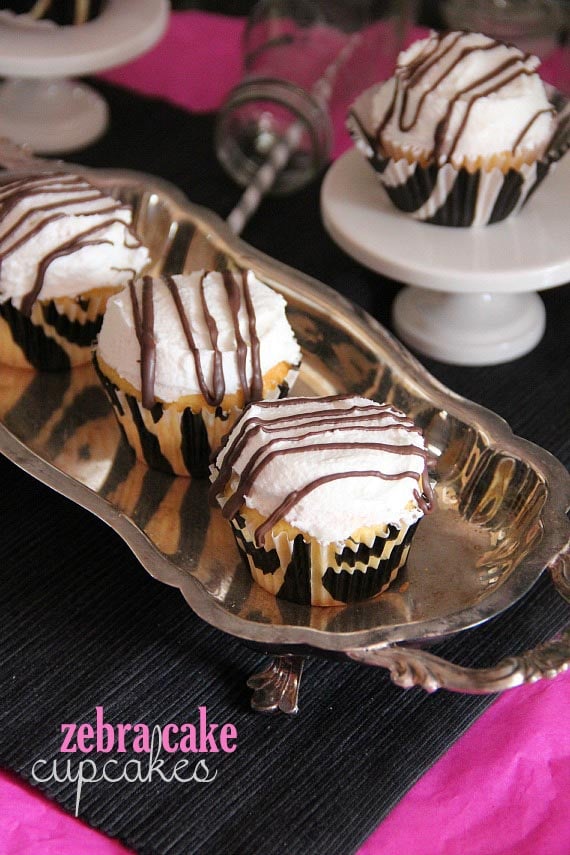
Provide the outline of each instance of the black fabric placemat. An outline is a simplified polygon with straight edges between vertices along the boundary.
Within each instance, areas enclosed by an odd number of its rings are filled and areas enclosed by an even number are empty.
[[[304,674],[299,717],[252,714],[245,680],[264,663],[259,654],[198,620],[177,592],[151,579],[118,536],[97,519],[0,458],[1,547],[0,764],[29,780],[36,760],[78,763],[78,756],[60,754],[62,722],[95,722],[95,706],[104,706],[106,721],[156,724],[196,722],[198,706],[207,706],[209,721],[234,723],[238,734],[235,753],[207,755],[207,764],[218,775],[211,784],[164,782],[155,776],[150,783],[84,784],[79,817],[141,853],[193,855],[347,855],[355,850],[410,787],[491,702],[494,698],[397,689],[383,670],[316,659],[309,661]],[[138,169],[166,177],[184,190],[191,199],[227,216],[240,193],[223,174],[212,153],[212,116],[192,116],[167,104],[97,83],[110,102],[112,119],[108,135],[73,159],[88,165]],[[501,413],[518,433],[546,448],[570,465],[569,286],[544,293],[548,316],[547,336],[532,354],[506,365],[489,368],[459,368],[423,361],[450,388]],[[355,300],[388,326],[390,303],[399,286],[361,268],[330,242],[319,220],[319,181],[290,198],[266,201],[245,232],[244,238],[264,251],[315,276]],[[570,610],[544,575],[534,589],[502,617],[434,646],[433,652],[467,665],[489,665],[508,654],[517,654],[548,638],[570,621]],[[51,781],[40,788],[72,813],[75,809],[76,785]],[[124,762],[120,754],[105,755]]]

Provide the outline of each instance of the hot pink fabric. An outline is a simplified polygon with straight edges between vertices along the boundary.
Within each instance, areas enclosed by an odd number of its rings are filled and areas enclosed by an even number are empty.
[[[172,13],[167,32],[159,44],[142,57],[101,75],[102,79],[127,87],[139,92],[166,98],[175,104],[193,111],[203,112],[216,110],[242,75],[241,46],[244,23],[243,19],[197,12]],[[357,55],[360,59],[359,78],[363,82],[362,88],[389,75],[391,69],[382,53],[382,22],[368,30]],[[570,93],[570,72],[567,53],[561,49],[543,62],[541,73],[544,79]],[[333,115],[335,130],[333,157],[337,157],[352,144],[344,125],[344,109],[335,109]],[[409,42],[427,31],[416,28],[410,34]],[[350,88],[345,78],[340,81],[346,93]]]
[[[217,109],[232,86],[239,80],[242,73],[241,42],[245,21],[241,19],[196,12],[171,13],[168,29],[160,42],[143,56],[127,64],[100,75],[101,78],[145,94],[163,97],[180,106],[193,111],[205,112]]]
[[[357,855],[513,855],[567,855],[570,851],[570,812],[567,805],[570,788],[570,731],[567,712],[570,706],[570,673],[552,680],[522,687],[502,695],[428,773],[417,783],[366,842]],[[240,48],[243,20],[201,13],[172,13],[168,30],[160,44],[142,58],[102,75],[105,79],[144,93],[165,97],[181,107],[196,111],[215,111],[241,74]],[[70,816],[9,773],[0,773],[0,855],[125,855],[128,850]],[[563,88],[570,78],[561,52],[544,64],[544,77]],[[336,156],[349,145],[348,137],[337,120]]]
[[[570,729],[567,724],[570,705],[570,676],[567,672],[551,682],[541,682],[516,689],[502,695],[469,730],[409,792],[359,850],[358,855],[567,855],[570,851],[570,813],[567,808],[570,789]],[[0,773],[0,855],[125,855],[128,850],[65,813],[31,788],[9,775]]]

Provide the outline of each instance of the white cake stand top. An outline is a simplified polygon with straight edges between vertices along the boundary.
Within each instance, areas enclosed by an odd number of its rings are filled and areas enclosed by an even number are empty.
[[[486,227],[450,228],[416,221],[393,206],[372,169],[358,151],[349,151],[333,164],[324,180],[321,199],[323,221],[332,238],[350,255],[373,270],[411,286],[400,291],[392,307],[393,327],[402,340],[419,352],[445,362],[466,365],[490,365],[513,360],[531,351],[544,335],[546,319],[544,305],[535,292],[570,281],[570,223],[567,212],[570,189],[570,154],[562,160],[516,217]]]
[[[62,77],[92,73],[126,62],[144,52],[156,42],[166,28],[169,12],[169,0],[108,0],[102,12],[97,18],[77,26],[57,26],[44,22],[24,23],[25,16],[13,16],[0,20],[0,75],[9,77],[34,78]]]
[[[167,0],[108,0],[99,16],[91,21],[77,26],[58,26],[50,21],[36,21],[27,16],[4,12],[0,16],[0,74],[6,78],[0,85],[0,136],[31,147],[33,151],[45,154],[67,154],[96,140],[107,128],[109,116],[107,104],[99,92],[71,78],[99,71],[124,63],[145,52],[159,40],[168,23],[169,7]]]
[[[570,154],[560,162],[517,216],[492,225],[470,228],[454,228],[418,222],[395,208],[379,183],[372,169],[359,152],[352,149],[333,164],[326,175],[322,191],[321,204],[324,223],[334,240],[349,254],[370,268],[404,283],[441,291],[468,293],[518,293],[552,287],[570,280],[570,221],[568,217],[568,201],[570,197]]]

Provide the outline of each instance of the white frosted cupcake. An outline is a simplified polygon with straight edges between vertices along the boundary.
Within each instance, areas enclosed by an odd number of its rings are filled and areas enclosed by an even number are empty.
[[[537,72],[539,59],[479,33],[461,32],[432,33],[400,54],[393,78],[364,91],[350,111],[348,125],[356,143],[375,168],[383,186],[396,207],[418,219],[440,225],[469,226],[493,223],[516,213],[568,146],[568,131]]]
[[[50,370],[62,370],[90,361],[92,345],[99,330],[108,297],[149,264],[149,253],[132,229],[132,211],[130,207],[105,194],[84,177],[67,173],[48,173],[18,178],[0,184],[0,362],[16,367]]]
[[[246,270],[238,274],[198,271],[191,274],[153,278],[147,275],[110,299],[96,348],[96,364],[127,439],[139,459],[152,467],[180,475],[207,475],[210,452],[216,449],[246,403],[264,398],[285,396],[297,375],[302,353],[285,315],[286,300]]]
[[[255,581],[276,596],[299,603],[328,606],[371,598],[386,589],[405,562],[418,520],[431,508],[432,494],[427,473],[427,452],[422,433],[405,414],[388,404],[380,404],[361,397],[337,396],[321,398],[291,398],[283,401],[251,403],[234,426],[212,467],[212,498],[220,503],[223,515],[231,521],[236,539]]]

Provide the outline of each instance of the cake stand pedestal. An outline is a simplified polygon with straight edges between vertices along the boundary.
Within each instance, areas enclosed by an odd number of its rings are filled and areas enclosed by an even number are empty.
[[[417,351],[447,363],[467,365],[482,365],[506,362],[530,352],[540,340],[545,330],[545,306],[536,292],[570,281],[570,244],[566,205],[570,188],[570,157],[564,158],[517,217],[493,225],[473,228],[451,228],[418,222],[394,208],[367,162],[358,151],[350,150],[331,166],[322,185],[321,207],[324,224],[333,239],[346,252],[371,269],[409,285],[397,295],[393,308],[393,326],[403,341]]]
[[[0,76],[7,78],[0,88],[0,135],[20,144],[26,144],[35,152],[49,154],[69,152],[85,146],[102,134],[108,125],[108,108],[103,98],[91,88],[68,77],[93,73],[121,64],[143,53],[159,40],[168,23],[169,7],[167,0],[108,0],[101,14],[90,22],[75,26],[58,26],[47,21],[30,21],[27,16],[4,14],[0,19]]]

